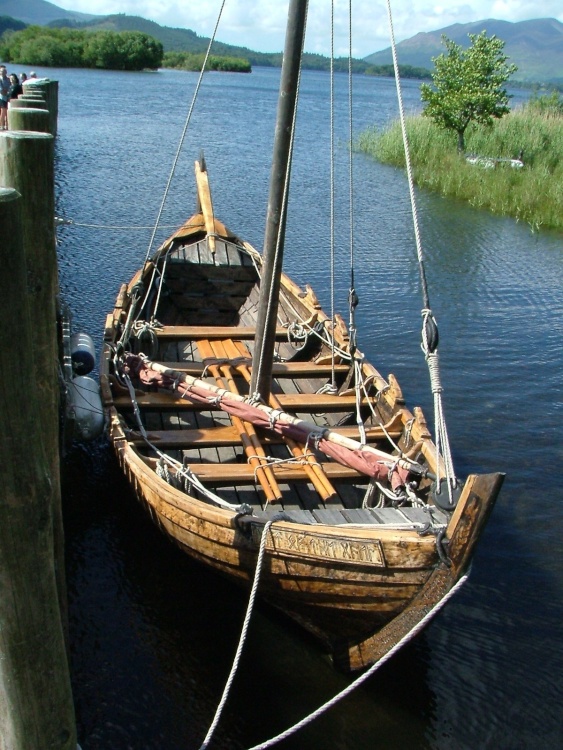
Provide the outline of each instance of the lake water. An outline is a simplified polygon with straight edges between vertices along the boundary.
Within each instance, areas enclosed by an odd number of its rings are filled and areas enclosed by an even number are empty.
[[[442,374],[449,431],[458,474],[504,470],[508,477],[476,556],[470,581],[423,633],[357,691],[303,731],[278,746],[287,750],[563,748],[561,705],[563,699],[561,470],[563,455],[561,366],[563,337],[563,236],[537,233],[511,219],[482,213],[430,193],[417,193],[431,302],[440,326]],[[246,605],[245,593],[182,555],[144,518],[105,443],[73,449],[66,458],[64,488],[73,685],[82,750],[189,750],[199,747],[212,718],[233,658]],[[144,259],[197,79],[194,74],[170,71],[138,74],[71,70],[43,71],[61,85],[57,151],[57,212],[75,224],[59,228],[61,288],[73,311],[75,328],[89,332],[99,346],[104,322],[121,282],[128,279]],[[355,258],[360,346],[384,374],[395,373],[410,405],[420,404],[431,419],[428,378],[419,345],[421,298],[405,174],[355,154]],[[205,150],[217,217],[260,249],[263,239],[279,70],[256,69],[251,75],[210,74],[205,78],[163,212],[162,224],[174,227],[192,213],[195,203],[193,160]],[[281,732],[345,687],[351,679],[334,672],[317,647],[269,610],[260,606],[254,614],[245,653],[212,747],[244,749]],[[325,306],[329,303],[328,156],[328,75],[303,73],[287,238],[287,270],[300,283],[312,282]],[[395,89],[392,80],[354,77],[353,132],[396,118]],[[336,114],[336,136],[337,222],[348,222],[347,114]],[[343,257],[337,266],[337,304],[344,310],[348,281],[348,231],[338,228],[336,245]],[[404,83],[406,111],[419,110],[418,82]],[[337,77],[336,105],[347,104],[347,77]],[[309,245],[298,242],[306,228]]]

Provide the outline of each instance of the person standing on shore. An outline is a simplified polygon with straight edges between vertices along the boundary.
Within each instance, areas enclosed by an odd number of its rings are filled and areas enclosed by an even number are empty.
[[[10,82],[9,97],[10,100],[17,99],[19,95],[23,94],[23,88],[16,74],[10,74],[9,78]]]
[[[2,65],[0,67],[0,130],[7,130],[7,111],[9,99],[10,81],[8,77],[6,67]]]

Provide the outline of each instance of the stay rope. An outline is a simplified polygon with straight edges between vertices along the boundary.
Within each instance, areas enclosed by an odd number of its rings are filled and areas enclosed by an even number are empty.
[[[213,32],[208,45],[200,72],[185,121],[159,208],[155,222],[153,226],[143,265],[143,272],[147,265],[157,232],[161,228],[160,221],[182,150],[183,146],[207,65],[208,60],[216,35],[226,0],[222,0]],[[157,274],[157,267],[155,263],[152,273],[151,279],[147,287],[142,304],[138,304],[144,290],[139,290],[135,303],[130,307],[128,320],[120,339],[120,344],[125,345],[128,339],[133,322],[137,319],[147,302]],[[155,325],[155,309],[150,325]],[[160,289],[157,298],[157,305],[160,298]]]
[[[331,319],[332,323],[331,338],[332,343],[331,350],[331,385],[330,390],[336,393],[336,387],[335,366],[336,362],[335,347],[335,328],[336,324],[335,309],[335,169],[334,146],[334,35],[334,2],[331,2],[331,38],[330,73],[330,287]]]
[[[453,490],[457,485],[444,413],[442,395],[443,389],[440,377],[438,350],[438,328],[430,305],[416,200],[412,167],[401,86],[390,0],[386,1],[392,54],[398,101],[408,183],[412,214],[423,303],[421,314],[423,319],[421,346],[428,366],[434,402],[435,440],[438,455],[437,468],[437,484],[439,493],[443,470],[446,478],[450,506],[454,508]]]

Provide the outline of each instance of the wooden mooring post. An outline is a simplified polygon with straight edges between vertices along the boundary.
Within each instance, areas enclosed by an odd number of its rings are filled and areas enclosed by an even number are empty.
[[[13,108],[11,105],[8,109],[8,128],[12,131],[30,131],[46,133],[50,133],[50,115],[47,109],[37,108],[35,106],[29,107],[19,107]]]
[[[54,136],[57,134],[58,112],[58,81],[45,80],[34,84],[25,84],[24,93],[8,104],[8,124],[9,130],[21,130],[47,132]],[[44,110],[48,116],[38,114],[35,110]],[[19,110],[34,111],[30,114],[25,114]]]
[[[36,83],[27,82],[23,87],[24,93],[24,97],[35,98],[38,100],[44,99],[50,115],[50,121],[49,132],[55,137],[57,133],[58,115],[58,81],[50,80],[40,80]]]
[[[0,475],[3,479],[0,494],[0,747],[13,750],[76,750],[76,728],[65,637],[66,599],[60,483],[57,312],[58,279],[54,222],[54,136],[39,132],[7,131],[0,133],[0,215],[2,224],[0,296],[3,324],[0,331],[0,364],[2,371],[0,409]]]

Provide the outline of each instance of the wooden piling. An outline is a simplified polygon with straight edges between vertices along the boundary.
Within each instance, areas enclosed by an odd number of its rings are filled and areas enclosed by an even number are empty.
[[[9,103],[9,108],[10,106],[21,107],[35,107],[43,109],[48,110],[48,106],[46,101],[44,97],[36,97],[23,95],[14,100]]]
[[[8,129],[11,131],[32,131],[46,133],[50,133],[50,119],[49,112],[45,109],[26,107],[13,108],[11,105],[8,109]]]
[[[66,613],[66,591],[64,571],[64,551],[60,489],[59,444],[58,342],[57,331],[58,297],[58,271],[56,250],[54,216],[54,140],[51,134],[37,132],[5,131],[0,134],[0,186],[15,188],[23,196],[22,215],[23,251],[26,263],[29,301],[34,313],[34,369],[30,374],[35,392],[39,394],[39,410],[35,416],[40,424],[51,469],[52,485],[51,499],[55,516],[56,568],[59,587],[61,611]]]
[[[48,80],[32,83],[28,82],[23,86],[24,96],[41,94],[45,100],[50,114],[50,127],[49,131],[54,137],[57,133],[58,113],[58,81]]]
[[[35,108],[47,110],[47,105],[45,99],[29,98],[25,96],[21,96],[17,99],[10,100],[8,107],[8,112],[10,109],[23,108]]]
[[[26,201],[37,209],[36,195],[22,196],[14,189],[0,188],[0,217],[3,238],[0,247],[0,307],[3,324],[0,328],[0,425],[0,457],[2,469],[2,490],[0,494],[0,747],[12,750],[76,750],[76,732],[72,694],[58,596],[54,531],[57,521],[53,503],[54,479],[49,437],[44,432],[44,375],[38,380],[35,352],[36,330],[46,312],[37,306],[43,280],[36,269],[32,271],[25,250],[25,244],[33,230],[25,225],[27,221],[39,229],[47,222],[46,213],[36,221],[30,221],[30,210],[26,210]],[[32,157],[50,151],[52,136],[37,133],[30,140],[26,134],[26,167]],[[14,139],[2,133],[0,166]],[[42,164],[37,165],[43,184],[50,181]],[[53,378],[51,388],[57,386]]]

